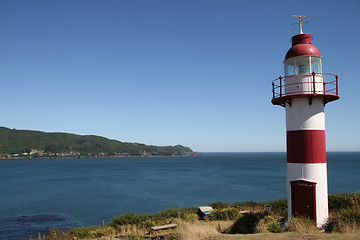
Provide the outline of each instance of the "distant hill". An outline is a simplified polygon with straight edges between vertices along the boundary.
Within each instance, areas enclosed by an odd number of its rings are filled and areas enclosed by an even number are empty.
[[[0,127],[0,158],[6,158],[29,157],[94,157],[117,156],[170,156],[193,155],[197,154],[190,149],[190,148],[179,145],[173,146],[155,146],[136,143],[130,143],[113,140],[98,136],[90,135],[80,135],[65,133],[49,133],[37,131],[11,129],[4,127]]]

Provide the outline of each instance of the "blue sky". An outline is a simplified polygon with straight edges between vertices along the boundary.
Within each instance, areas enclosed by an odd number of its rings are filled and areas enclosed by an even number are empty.
[[[290,38],[299,32],[292,14],[307,14],[304,32],[312,34],[314,45],[319,49],[323,59],[323,71],[338,74],[340,86],[340,100],[326,105],[326,124],[327,150],[332,151],[360,151],[360,83],[359,74],[360,36],[359,1],[292,1],[184,0],[180,1],[162,0],[149,1],[145,0],[120,1],[116,0],[53,0],[0,0],[0,81],[1,85],[0,104],[0,125],[11,128],[37,130],[49,132],[65,132],[86,135],[92,134],[128,142],[137,142],[154,145],[171,145],[182,144],[200,152],[219,151],[285,151],[285,113],[283,108],[271,104],[271,81],[283,73],[283,62],[285,54],[291,46]]]

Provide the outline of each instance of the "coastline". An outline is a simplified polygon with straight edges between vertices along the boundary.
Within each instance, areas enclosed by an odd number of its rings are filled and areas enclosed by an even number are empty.
[[[177,208],[172,208],[153,214],[139,214],[127,213],[113,218],[110,223],[97,226],[84,226],[71,229],[65,232],[55,227],[50,229],[48,235],[39,236],[38,240],[47,239],[54,235],[64,237],[59,239],[115,239],[144,239],[148,238],[156,239],[245,239],[340,239],[358,239],[360,235],[360,191],[353,193],[329,194],[330,217],[327,223],[320,229],[315,226],[313,222],[308,219],[293,217],[290,222],[287,218],[287,200],[283,199],[266,202],[256,202],[252,201],[229,204],[221,202],[216,202],[208,204],[213,208],[209,214],[203,215],[199,207]],[[354,215],[346,215],[348,210]]]
[[[63,157],[59,156],[53,157],[10,157],[0,157],[0,160],[4,160],[21,159],[77,159],[82,158],[80,159],[93,158],[124,158],[129,157],[133,158],[137,157],[141,158],[150,157],[150,158],[155,157],[193,157],[201,155],[201,153],[193,153],[195,154],[191,154],[173,155],[137,155],[117,156],[89,156],[69,157],[65,156]]]
[[[19,157],[21,156],[13,157],[5,157],[0,155],[0,159],[4,160],[19,159],[77,159],[82,158],[80,159],[93,158],[117,158],[136,157],[189,157],[198,156],[202,154],[198,152],[194,152],[192,153],[175,155],[177,154],[167,155],[108,155],[80,156],[63,156],[59,155],[53,156],[25,156]]]

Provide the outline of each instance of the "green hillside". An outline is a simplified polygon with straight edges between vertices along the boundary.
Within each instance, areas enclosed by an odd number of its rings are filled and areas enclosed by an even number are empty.
[[[169,156],[192,155],[197,154],[190,149],[190,148],[179,145],[173,146],[154,146],[136,143],[121,142],[116,140],[111,140],[100,136],[88,135],[84,136],[80,135],[64,133],[49,133],[37,131],[8,129],[10,128],[0,127],[0,157],[4,158],[15,157],[90,157],[113,156]]]

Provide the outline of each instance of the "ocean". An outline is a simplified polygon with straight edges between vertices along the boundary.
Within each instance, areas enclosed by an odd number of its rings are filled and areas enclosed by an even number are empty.
[[[154,213],[170,208],[179,208],[205,205],[218,201],[229,203],[245,201],[266,201],[286,198],[285,176],[286,172],[286,153],[203,153],[198,156],[170,157],[140,157],[69,159],[22,159],[0,160],[0,239],[27,239],[38,236],[38,232],[46,233],[51,225],[63,229],[87,225],[100,225],[108,222],[115,216],[130,212],[139,214]],[[328,163],[329,193],[354,192],[360,190],[360,152],[328,152],[327,157]]]

